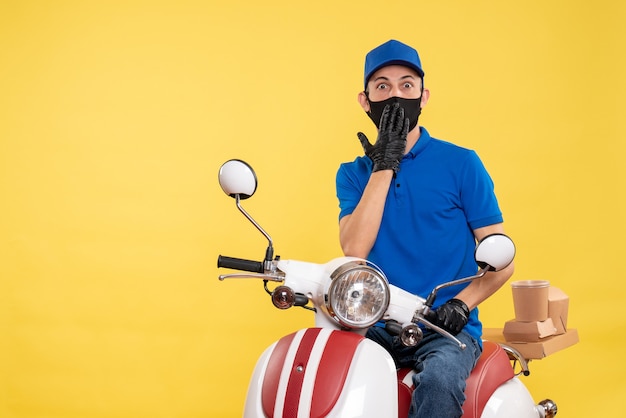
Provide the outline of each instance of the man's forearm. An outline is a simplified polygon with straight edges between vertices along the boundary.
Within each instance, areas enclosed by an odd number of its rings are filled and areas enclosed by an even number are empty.
[[[393,175],[393,170],[382,170],[371,174],[369,181],[358,204],[353,213],[342,218],[340,222],[340,241],[342,249],[345,255],[366,258],[375,242],[382,219],[386,198]]]
[[[492,295],[504,285],[512,275],[514,271],[514,263],[511,263],[509,266],[502,270],[497,272],[489,272],[485,274],[485,276],[472,282],[455,297],[465,302],[470,311]]]
[[[514,270],[514,262],[507,267],[499,272],[489,272],[482,278],[475,280],[459,293],[456,297],[466,303],[470,310],[477,306],[493,294],[504,285],[513,274]],[[477,241],[479,241],[489,235],[497,233],[505,233],[502,222],[473,230]]]

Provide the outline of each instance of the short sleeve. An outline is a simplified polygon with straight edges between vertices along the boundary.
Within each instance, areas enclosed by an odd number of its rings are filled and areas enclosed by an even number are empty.
[[[364,191],[367,180],[371,169],[368,164],[369,159],[359,158],[353,162],[341,164],[337,172],[336,179],[336,193],[339,203],[340,212],[339,219],[350,214],[354,211],[358,204]]]
[[[494,184],[491,178],[479,157],[473,150],[468,155],[464,166],[461,184],[461,199],[468,223],[473,230],[482,227],[503,222],[503,217],[494,190]]]

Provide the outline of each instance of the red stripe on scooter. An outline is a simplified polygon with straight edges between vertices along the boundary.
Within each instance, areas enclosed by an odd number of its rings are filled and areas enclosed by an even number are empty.
[[[297,418],[300,398],[305,373],[313,346],[321,330],[320,328],[312,328],[306,330],[301,341],[292,365],[286,392],[282,418]]]
[[[274,411],[279,382],[285,359],[290,346],[294,338],[295,332],[280,339],[277,343],[270,357],[263,382],[261,398],[262,398],[262,406],[266,417],[274,417]]]
[[[313,392],[310,417],[322,417],[327,415],[335,405],[341,393],[357,347],[364,337],[360,335],[353,333],[338,331],[333,331],[327,342],[321,358],[315,381]]]

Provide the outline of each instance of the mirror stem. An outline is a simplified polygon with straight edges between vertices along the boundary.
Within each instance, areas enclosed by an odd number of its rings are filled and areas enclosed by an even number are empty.
[[[236,193],[235,198],[237,207],[242,214],[263,234],[268,241],[268,246],[266,251],[264,267],[268,271],[271,267],[271,263],[273,259],[273,240],[265,230],[245,211],[241,205],[240,195]]]
[[[425,305],[432,309],[437,294],[439,290],[452,286],[458,285],[469,282],[482,277],[489,271],[490,267],[488,265],[479,270],[476,275],[445,283],[439,285],[433,289],[426,300]]]

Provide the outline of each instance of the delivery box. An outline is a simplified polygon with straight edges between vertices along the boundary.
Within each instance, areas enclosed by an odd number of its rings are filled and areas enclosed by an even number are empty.
[[[569,298],[561,289],[550,286],[548,294],[548,316],[552,319],[553,323],[556,328],[556,334],[564,334],[567,330],[567,321],[569,305]]]
[[[502,328],[485,328],[483,331],[483,339],[506,345],[516,349],[526,360],[536,359],[540,359],[574,345],[579,342],[579,337],[576,329],[569,329],[563,334],[550,336],[542,339],[536,342],[511,342],[505,341]]]
[[[550,336],[555,335],[557,330],[551,318],[547,318],[545,321],[525,322],[511,320],[506,322],[503,329],[503,336],[507,342],[535,342]]]

